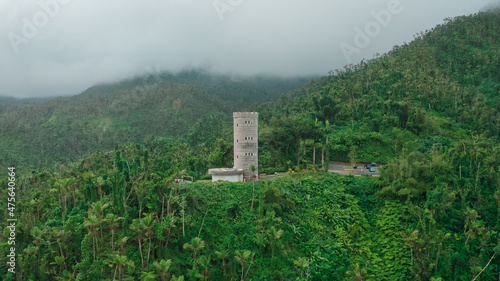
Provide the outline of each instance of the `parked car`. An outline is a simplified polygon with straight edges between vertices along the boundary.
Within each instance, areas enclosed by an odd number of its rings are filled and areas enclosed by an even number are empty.
[[[374,163],[367,164],[366,163],[365,168],[369,170],[369,172],[376,172],[377,163],[373,162]]]

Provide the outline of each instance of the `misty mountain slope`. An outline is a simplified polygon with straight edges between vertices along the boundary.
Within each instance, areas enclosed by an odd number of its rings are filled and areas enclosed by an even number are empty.
[[[446,150],[463,141],[469,141],[473,147],[477,137],[497,145],[500,138],[500,13],[498,9],[469,16],[447,19],[445,23],[418,35],[412,42],[397,46],[393,50],[374,59],[345,67],[319,79],[315,79],[302,88],[287,94],[278,100],[258,106],[262,123],[267,125],[262,141],[269,146],[272,162],[284,165],[287,160],[297,163],[297,140],[312,139],[324,144],[327,134],[330,142],[327,149],[334,160],[350,161],[349,152],[359,161],[370,162],[374,161],[387,162],[399,155],[401,149],[418,149],[428,151],[437,145]],[[311,142],[307,158],[312,160],[312,146]],[[330,125],[327,130],[324,126],[327,120]],[[296,125],[300,120],[305,120],[302,125]]]
[[[184,84],[201,87],[208,94],[213,95],[243,106],[247,106],[271,100],[279,96],[280,93],[289,91],[305,84],[310,79],[306,77],[282,78],[262,75],[245,77],[220,74],[212,74],[203,69],[197,69],[193,70],[188,70],[173,74],[168,72],[151,73],[143,76],[115,83],[97,85],[90,88],[76,98],[83,98],[88,95],[110,96],[139,87],[145,87],[156,84],[169,85]]]
[[[226,122],[230,122],[233,111],[240,111],[254,104],[272,99],[304,82],[306,78],[288,79],[258,77],[237,79],[227,76],[212,76],[200,70],[175,74],[162,74],[156,77],[137,78],[120,83],[94,86],[81,94],[71,97],[59,97],[46,102],[23,105],[0,105],[0,165],[43,165],[76,160],[84,154],[93,152],[97,149],[109,149],[119,144],[131,142],[141,142],[146,138],[164,137],[169,138],[181,138],[187,134],[191,126],[209,114],[219,113],[226,117]]]
[[[40,102],[46,101],[52,99],[52,97],[32,98],[22,98],[6,97],[0,96],[0,105],[3,104],[26,104]]]

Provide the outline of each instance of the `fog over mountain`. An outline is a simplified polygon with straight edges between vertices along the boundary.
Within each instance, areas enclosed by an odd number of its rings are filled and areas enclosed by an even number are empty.
[[[205,68],[216,73],[230,73],[240,75],[267,74],[281,76],[321,75],[350,63],[373,58],[373,54],[388,52],[393,46],[412,41],[413,35],[442,23],[445,18],[474,13],[494,3],[490,0],[468,1],[464,0],[424,1],[398,0],[352,1],[315,1],[281,0],[269,1],[225,0],[205,1],[183,0],[108,1],[86,0],[53,0],[25,1],[5,0],[0,3],[1,33],[0,48],[0,96],[33,97],[77,94],[96,83],[111,82],[139,75],[169,71],[174,72],[192,68]]]

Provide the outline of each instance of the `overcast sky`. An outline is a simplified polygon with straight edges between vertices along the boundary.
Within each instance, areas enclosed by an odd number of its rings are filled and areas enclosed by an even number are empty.
[[[364,1],[312,0],[122,0],[0,0],[0,96],[28,97],[43,96],[74,95],[97,83],[116,81],[156,71],[179,71],[185,69],[203,67],[215,72],[245,75],[266,74],[285,76],[308,75],[324,75],[347,64],[359,62],[363,58],[371,59],[375,53],[384,53],[405,42],[410,42],[415,34],[440,24],[446,18],[475,13],[498,0],[376,0]]]

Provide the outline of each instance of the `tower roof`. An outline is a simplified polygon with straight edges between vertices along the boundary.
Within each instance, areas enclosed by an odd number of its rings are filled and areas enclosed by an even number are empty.
[[[239,117],[253,118],[258,117],[258,112],[233,112],[233,118],[237,118],[235,117],[241,118]]]
[[[220,176],[225,175],[240,175],[244,173],[243,169],[229,168],[213,168],[215,169],[210,169],[208,170],[208,174],[212,175],[216,175]]]

